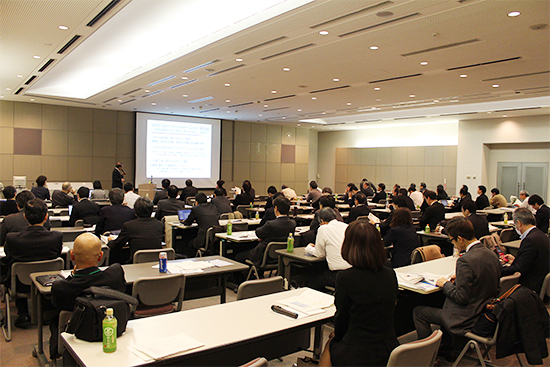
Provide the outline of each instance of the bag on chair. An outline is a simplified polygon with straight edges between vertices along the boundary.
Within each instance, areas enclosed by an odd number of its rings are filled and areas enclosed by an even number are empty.
[[[478,320],[472,329],[471,332],[479,336],[488,337],[494,335],[498,322],[497,318],[500,311],[499,303],[503,300],[510,296],[517,288],[521,286],[520,284],[516,284],[501,296],[497,298],[493,299],[493,301],[485,306]]]

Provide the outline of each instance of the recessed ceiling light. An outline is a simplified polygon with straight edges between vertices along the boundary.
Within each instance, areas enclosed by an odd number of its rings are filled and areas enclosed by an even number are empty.
[[[65,30],[70,29],[68,27],[63,25],[59,25],[58,28],[62,30]]]
[[[414,94],[410,94],[409,96],[410,98],[414,98],[416,96]]]
[[[7,91],[10,91],[12,89],[10,88],[6,88]]]
[[[515,17],[520,15],[521,13],[518,11],[511,11],[513,12],[509,12],[508,15],[510,17]]]
[[[186,80],[190,78],[183,76],[185,77],[181,77],[181,79]]]
[[[341,80],[337,78],[333,78],[334,83],[335,82],[339,82]]]
[[[151,105],[155,106],[157,104],[154,102],[152,102]]]
[[[259,114],[259,116],[262,116],[262,114]]]
[[[151,90],[145,89],[144,92],[149,93],[150,91]]]
[[[382,88],[378,87],[375,87],[374,90],[376,91],[378,91]]]
[[[325,30],[321,31],[318,33],[321,35],[327,35],[330,33],[327,31],[323,31]]]
[[[225,100],[226,103],[230,103],[230,100],[228,99]]]
[[[264,104],[264,108],[267,108],[269,106],[266,104]]]
[[[230,113],[230,111],[225,111],[228,113]]]
[[[325,115],[326,113],[327,112],[322,112],[322,115]]]
[[[240,62],[245,61],[241,58],[236,58],[235,61]]]
[[[230,85],[230,83],[225,83],[224,86],[229,87]]]
[[[282,119],[286,119],[286,117],[282,117]]]
[[[122,102],[122,99],[119,99],[116,101],[121,102]]]
[[[281,70],[285,71],[290,71],[290,68],[286,67]]]
[[[498,88],[499,86],[499,84],[493,84],[492,87],[494,88]]]
[[[182,97],[188,97],[188,95],[187,94],[183,94]]]
[[[300,112],[303,110],[301,109],[296,110],[299,112]]]
[[[379,47],[374,45],[369,47],[371,50],[378,50]]]
[[[272,90],[271,92],[272,94],[276,94],[278,92],[276,90]]]
[[[350,102],[347,103],[348,107],[349,106],[353,104]]]
[[[455,103],[455,102],[459,102],[459,100],[450,100],[450,102]]]
[[[376,99],[376,101],[381,101],[381,99]]]
[[[507,115],[503,115],[503,117],[507,117]]]
[[[31,97],[30,101],[34,101],[36,99],[32,98]],[[504,117],[506,117],[505,115]]]
[[[299,127],[302,125],[298,124],[296,125]]]
[[[488,112],[487,113],[487,114],[491,114],[493,112],[490,111]]]
[[[42,58],[41,57],[37,55],[34,55],[33,58],[38,59]]]
[[[419,65],[424,65],[422,66],[427,65],[428,65],[428,62],[424,61],[419,63],[421,64]]]
[[[310,99],[315,100],[317,99],[317,97],[313,97]]]
[[[438,102],[440,101],[437,99],[436,98],[433,102],[437,103]]]
[[[17,75],[18,78],[22,78],[24,76],[20,75]]]
[[[462,78],[466,78],[467,76],[467,74],[461,74],[460,77]]]

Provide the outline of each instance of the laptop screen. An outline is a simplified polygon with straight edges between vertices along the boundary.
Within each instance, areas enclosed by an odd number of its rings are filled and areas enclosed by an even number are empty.
[[[178,217],[179,221],[183,221],[187,219],[191,211],[191,209],[184,209],[182,210],[178,210]]]
[[[73,207],[73,205],[68,205],[68,212],[69,216],[71,215]]]
[[[444,199],[443,199],[441,200],[440,201],[443,206],[448,206],[448,201]]]

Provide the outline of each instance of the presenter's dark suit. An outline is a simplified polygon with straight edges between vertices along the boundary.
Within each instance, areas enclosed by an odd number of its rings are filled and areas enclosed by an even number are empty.
[[[198,230],[197,237],[189,243],[194,249],[198,249],[204,246],[206,242],[206,234],[208,229],[214,226],[219,226],[217,207],[211,203],[206,203],[200,204],[193,207],[190,214],[186,220],[184,221],[184,225],[190,226],[189,225],[196,221],[198,225]]]
[[[350,223],[356,220],[358,217],[363,216],[368,216],[371,212],[370,208],[365,204],[360,204],[350,209],[349,216],[345,219],[345,223],[349,224]]]
[[[226,213],[232,213],[232,211],[231,204],[228,198],[224,196],[217,196],[211,199],[211,203],[216,206],[219,215]]]
[[[372,202],[377,203],[379,203],[380,200],[385,200],[387,197],[387,195],[385,191],[381,191],[381,192],[376,193],[372,200]]]
[[[122,182],[123,176],[121,172],[115,167],[113,170],[112,175],[112,188],[118,188],[122,189],[123,188],[123,184]]]
[[[542,204],[537,211],[535,216],[536,220],[536,224],[537,228],[541,230],[542,232],[546,234],[548,233],[550,216],[550,209],[547,205]]]
[[[353,267],[349,269],[339,271],[336,282],[334,328],[335,335],[330,344],[331,361],[333,366],[385,366],[392,350],[399,345],[393,326],[395,304],[398,294],[398,285],[395,273],[392,268],[384,267],[377,272]]]
[[[402,225],[391,228],[388,233],[384,236],[384,246],[393,246],[391,263],[393,268],[410,265],[412,251],[419,246],[418,240],[418,236],[416,232],[416,228],[412,225]]]
[[[170,215],[177,215],[179,210],[185,209],[185,203],[175,198],[169,198],[165,199],[159,201],[157,211],[155,217],[156,219],[160,220],[164,217]]]
[[[157,206],[160,200],[168,199],[167,193],[166,190],[159,190],[161,191],[156,191],[155,194],[153,201],[153,204]]]
[[[0,202],[0,215],[3,216],[7,216],[11,214],[14,214],[19,212],[16,201],[14,200],[7,200],[4,202]]]
[[[482,210],[490,206],[489,202],[489,198],[484,194],[482,194],[477,197],[475,202],[476,204],[476,209],[478,210]]]
[[[55,190],[52,195],[52,206],[53,208],[60,207],[67,207],[70,205],[74,205],[76,202],[73,197],[64,192],[60,190]]]
[[[423,306],[419,306],[414,309],[413,316],[419,339],[427,337],[432,333],[430,323],[441,325],[449,332],[456,335],[463,335],[474,326],[485,305],[498,295],[500,283],[500,265],[496,255],[482,244],[478,242],[471,247],[462,257],[458,258],[456,265],[456,278],[454,282],[446,282],[442,288],[446,299],[442,309]]]
[[[472,224],[473,225],[476,238],[479,239],[484,236],[489,235],[490,233],[488,225],[487,217],[482,215],[477,215],[476,213],[472,213],[467,218]]]
[[[99,220],[96,226],[95,233],[97,237],[108,231],[121,230],[124,223],[125,223],[136,218],[134,210],[126,206],[119,204],[115,204],[117,205],[106,206],[102,208]]]
[[[537,228],[533,228],[521,242],[518,252],[511,266],[502,268],[501,276],[513,275],[516,271],[521,273],[519,283],[524,286],[538,293],[539,293],[545,276],[550,270],[550,245],[548,237],[541,231]]]
[[[31,190],[31,194],[32,192],[35,196],[35,198],[38,198],[44,200],[50,200],[50,194],[49,189],[43,186],[34,186]]]
[[[112,252],[114,257],[122,262],[132,263],[134,253],[139,250],[152,249],[161,249],[164,229],[163,224],[154,218],[140,218],[129,221],[123,224],[120,234],[115,240],[109,241],[108,245]],[[120,250],[128,243],[130,250],[130,259],[122,259],[120,255]]]
[[[75,202],[71,214],[69,222],[70,227],[74,226],[76,221],[82,218],[86,224],[95,224],[98,222],[101,211],[99,205],[86,199],[83,199],[79,202]]]
[[[445,207],[440,203],[436,201],[425,210],[420,219],[419,222],[420,229],[423,230],[428,223],[431,231],[434,231],[437,226],[439,222],[445,219]]]
[[[193,199],[198,192],[199,192],[197,188],[193,186],[186,186],[186,187],[182,189],[179,200],[186,202],[185,201],[187,197],[193,197]]]
[[[28,221],[24,218],[24,212],[23,210],[15,214],[10,215],[4,218],[4,220],[0,228],[0,246],[3,246],[6,238],[6,234],[13,232],[20,232],[25,230],[29,225]],[[43,227],[50,231],[51,225],[49,219],[45,223]]]

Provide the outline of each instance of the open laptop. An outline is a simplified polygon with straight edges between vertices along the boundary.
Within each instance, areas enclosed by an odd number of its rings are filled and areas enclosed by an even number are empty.
[[[444,199],[441,199],[440,202],[443,206],[447,207],[448,205],[448,201]]]
[[[184,209],[182,210],[178,210],[178,218],[180,222],[181,222],[185,221],[188,217],[191,211],[191,209]]]

